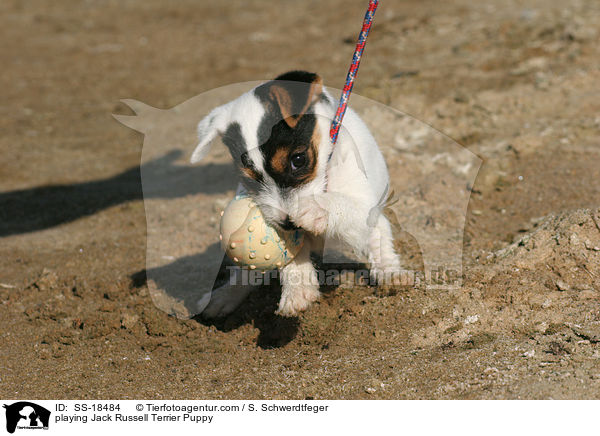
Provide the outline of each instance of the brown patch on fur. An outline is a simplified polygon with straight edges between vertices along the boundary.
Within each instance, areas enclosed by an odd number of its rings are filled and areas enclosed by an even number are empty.
[[[256,181],[260,181],[262,179],[261,175],[252,169],[250,168],[241,168],[242,173],[247,177],[252,179]]]
[[[279,173],[283,174],[288,164],[290,152],[289,148],[278,148],[273,155],[271,159],[271,165],[274,170]]]
[[[272,98],[276,101],[278,105],[283,118],[290,127],[295,127],[297,120],[292,115],[292,99],[288,91],[284,88],[278,85],[273,85],[270,90],[270,94]]]
[[[277,103],[285,123],[292,128],[296,127],[299,120],[313,102],[322,92],[322,80],[318,75],[310,86],[307,99],[299,114],[292,113],[293,111],[292,97],[287,89],[279,85],[275,84],[270,88],[270,95]]]

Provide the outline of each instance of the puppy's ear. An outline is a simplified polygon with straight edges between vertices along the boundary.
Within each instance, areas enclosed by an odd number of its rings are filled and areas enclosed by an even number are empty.
[[[269,90],[269,97],[278,107],[284,120],[290,127],[294,128],[300,119],[305,113],[311,104],[318,100],[322,93],[322,80],[317,74],[301,72],[290,72],[276,78]]]
[[[196,147],[190,159],[191,163],[198,163],[209,151],[212,140],[220,133],[222,133],[226,123],[226,114],[228,107],[225,105],[213,109],[205,118],[200,121],[197,128],[198,136],[200,141]]]

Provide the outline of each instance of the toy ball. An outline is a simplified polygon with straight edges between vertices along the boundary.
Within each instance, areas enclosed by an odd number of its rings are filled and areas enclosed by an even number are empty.
[[[289,231],[277,230],[266,223],[258,206],[246,195],[238,195],[232,200],[221,214],[220,233],[221,244],[226,254],[236,265],[264,272],[278,268],[281,268],[291,262],[301,249],[304,239],[303,230],[293,230]]]

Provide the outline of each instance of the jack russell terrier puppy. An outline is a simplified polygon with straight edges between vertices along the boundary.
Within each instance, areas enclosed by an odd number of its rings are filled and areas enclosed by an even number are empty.
[[[344,242],[359,255],[367,257],[372,278],[379,284],[389,281],[390,277],[400,271],[400,260],[394,249],[391,225],[382,212],[389,188],[389,176],[385,161],[369,129],[354,111],[348,107],[335,147],[331,142],[329,129],[337,108],[335,101],[323,86],[321,78],[316,74],[303,71],[291,71],[255,88],[232,101],[212,110],[198,125],[199,143],[190,159],[192,163],[200,161],[217,135],[221,136],[242,176],[240,189],[247,191],[261,210],[268,224],[286,230],[301,228],[306,232],[304,245],[293,261],[280,270],[282,292],[277,313],[283,316],[294,316],[320,297],[317,274],[310,257],[310,252],[322,250],[326,239]],[[212,291],[211,300],[202,313],[206,318],[223,316],[233,311],[250,292],[251,286],[228,283]]]

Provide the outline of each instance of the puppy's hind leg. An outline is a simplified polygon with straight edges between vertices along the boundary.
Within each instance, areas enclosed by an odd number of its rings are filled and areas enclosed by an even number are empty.
[[[382,214],[380,214],[369,238],[368,243],[368,259],[370,264],[371,276],[378,284],[386,284],[391,285],[400,280],[401,267],[399,255],[396,252],[393,245],[393,238],[391,226],[387,218]]]
[[[282,287],[282,293],[278,309],[276,313],[282,316],[294,316],[300,311],[305,310],[309,305],[320,297],[318,278],[317,273],[311,261],[310,257],[311,243],[306,239],[303,247],[291,263],[281,269],[280,276]]]

